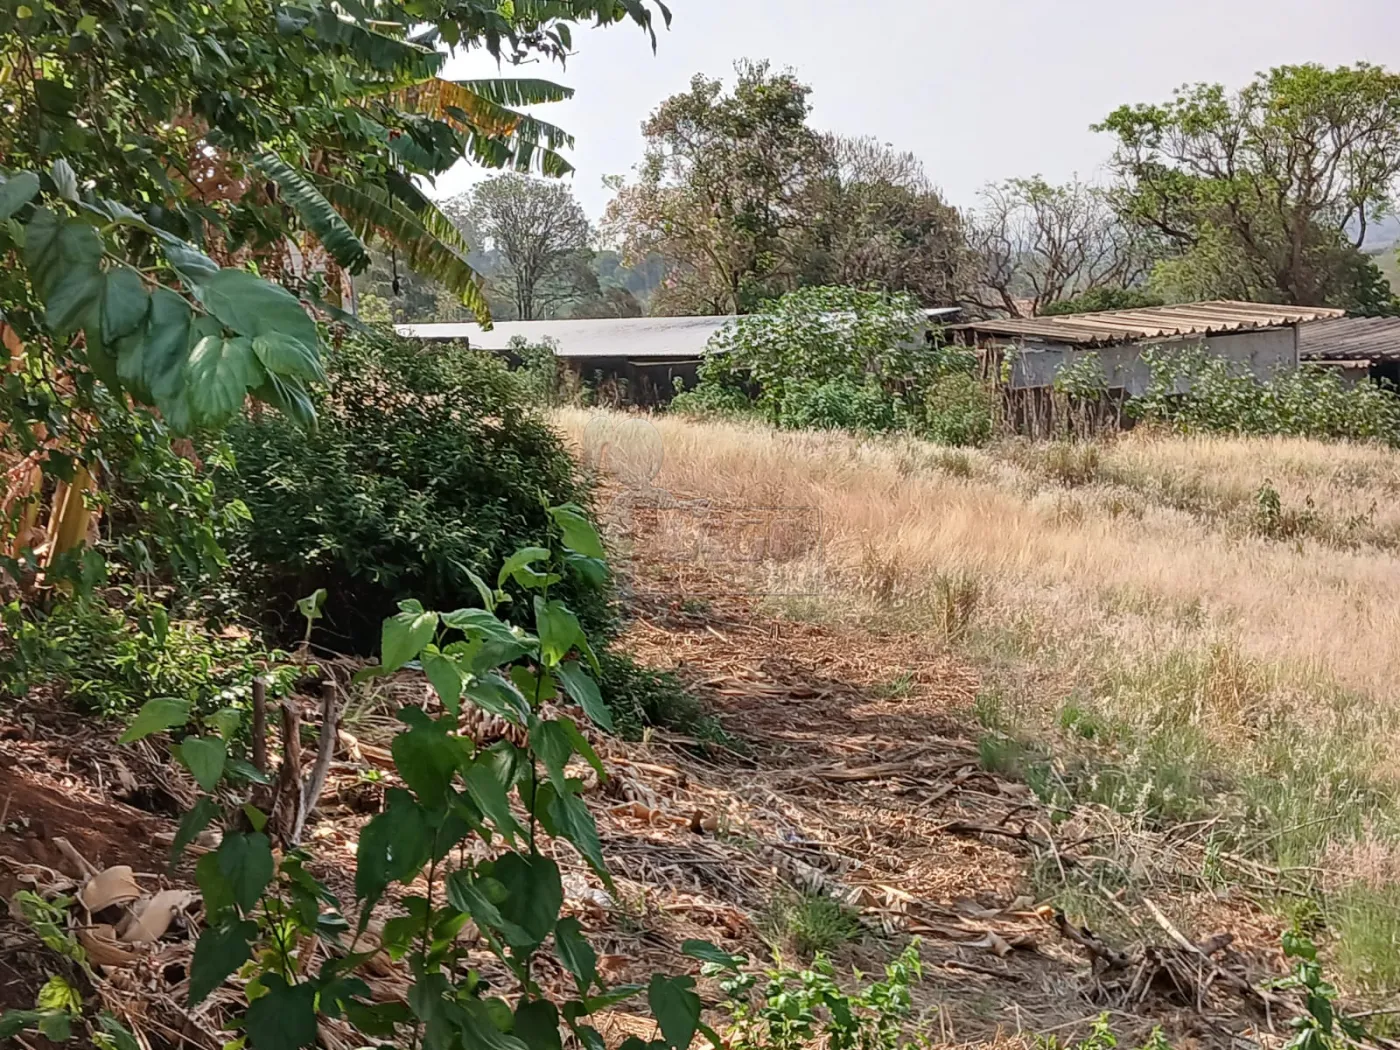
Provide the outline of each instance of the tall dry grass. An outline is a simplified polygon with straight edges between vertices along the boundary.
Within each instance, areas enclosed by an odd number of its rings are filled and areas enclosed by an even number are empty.
[[[787,601],[782,612],[871,624],[916,625],[934,645],[957,644],[984,673],[983,719],[1000,732],[1029,734],[1054,755],[1071,748],[1084,756],[1083,787],[1093,798],[1156,821],[1215,815],[1229,820],[1231,848],[1252,850],[1272,864],[1329,869],[1325,892],[1344,904],[1348,886],[1367,886],[1363,912],[1336,911],[1338,928],[1350,921],[1376,940],[1374,881],[1361,869],[1400,840],[1400,564],[1400,455],[1384,449],[1287,439],[1178,438],[1133,433],[1104,444],[1072,446],[1007,443],[988,450],[951,450],[908,439],[863,439],[840,433],[780,432],[754,425],[618,416],[585,436],[591,414],[570,410],[557,416],[563,431],[582,443],[609,433],[606,454],[632,481],[684,500],[708,500],[723,512],[749,507],[817,507],[821,542],[751,568],[772,593],[819,592],[816,600]],[[1400,949],[1399,908],[1380,941]],[[1356,981],[1370,980],[1357,962]]]

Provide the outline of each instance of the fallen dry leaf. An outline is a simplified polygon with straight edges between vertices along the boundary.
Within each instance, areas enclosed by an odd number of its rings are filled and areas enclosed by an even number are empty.
[[[107,868],[89,880],[78,893],[78,901],[91,913],[97,913],[110,906],[131,904],[142,896],[142,890],[134,879],[131,866],[120,865]]]

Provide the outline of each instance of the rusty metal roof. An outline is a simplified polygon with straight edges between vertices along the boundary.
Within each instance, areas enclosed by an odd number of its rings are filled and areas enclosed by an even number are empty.
[[[1400,318],[1358,318],[1331,319],[1299,327],[1299,355],[1305,360],[1340,362],[1400,361]]]
[[[1343,310],[1315,307],[1299,307],[1220,300],[1160,307],[1041,317],[980,320],[952,327],[980,335],[1019,337],[1026,340],[1087,347],[1120,344],[1152,339],[1204,336],[1269,328],[1342,317]]]

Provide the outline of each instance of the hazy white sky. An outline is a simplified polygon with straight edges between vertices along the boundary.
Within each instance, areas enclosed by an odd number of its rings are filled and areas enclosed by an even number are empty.
[[[576,88],[575,99],[536,111],[575,135],[573,189],[596,220],[610,196],[600,182],[608,174],[629,174],[643,151],[639,124],[662,99],[685,88],[695,72],[732,79],[732,63],[740,57],[767,58],[777,67],[790,67],[812,88],[813,124],[824,131],[870,135],[917,154],[953,204],[971,205],[979,187],[991,180],[1040,173],[1053,180],[1097,174],[1112,148],[1108,138],[1088,130],[1119,103],[1162,101],[1181,83],[1208,80],[1236,86],[1267,66],[1311,61],[1331,65],[1361,61],[1400,67],[1400,5],[1394,0],[970,0],[959,2],[805,0],[674,0],[672,29],[660,33],[654,56],[643,32],[630,25],[575,33],[576,51],[566,69],[505,69],[504,75],[545,75]],[[449,63],[447,76],[495,76],[495,64],[474,56]],[[438,181],[438,195],[457,193],[481,176],[461,165]]]

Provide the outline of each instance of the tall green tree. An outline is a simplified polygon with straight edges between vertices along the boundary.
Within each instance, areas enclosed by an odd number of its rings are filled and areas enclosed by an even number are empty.
[[[1121,182],[1116,201],[1125,218],[1166,238],[1178,256],[1163,269],[1163,283],[1190,296],[1217,295],[1301,304],[1350,306],[1375,296],[1374,265],[1358,253],[1371,222],[1391,210],[1400,169],[1400,76],[1375,66],[1360,64],[1329,69],[1316,65],[1282,66],[1260,75],[1233,95],[1220,85],[1200,84],[1180,89],[1167,103],[1119,107],[1095,128],[1117,136],[1116,166]]]
[[[799,204],[811,181],[823,171],[824,153],[819,135],[807,125],[809,89],[790,72],[774,72],[766,62],[742,61],[736,64],[737,81],[728,93],[720,80],[695,75],[689,90],[665,100],[643,125],[647,153],[634,182],[621,185],[607,212],[606,230],[635,258],[656,252],[673,267],[653,302],[653,312],[692,313],[742,312],[796,284],[801,266],[800,235],[803,218]]]

